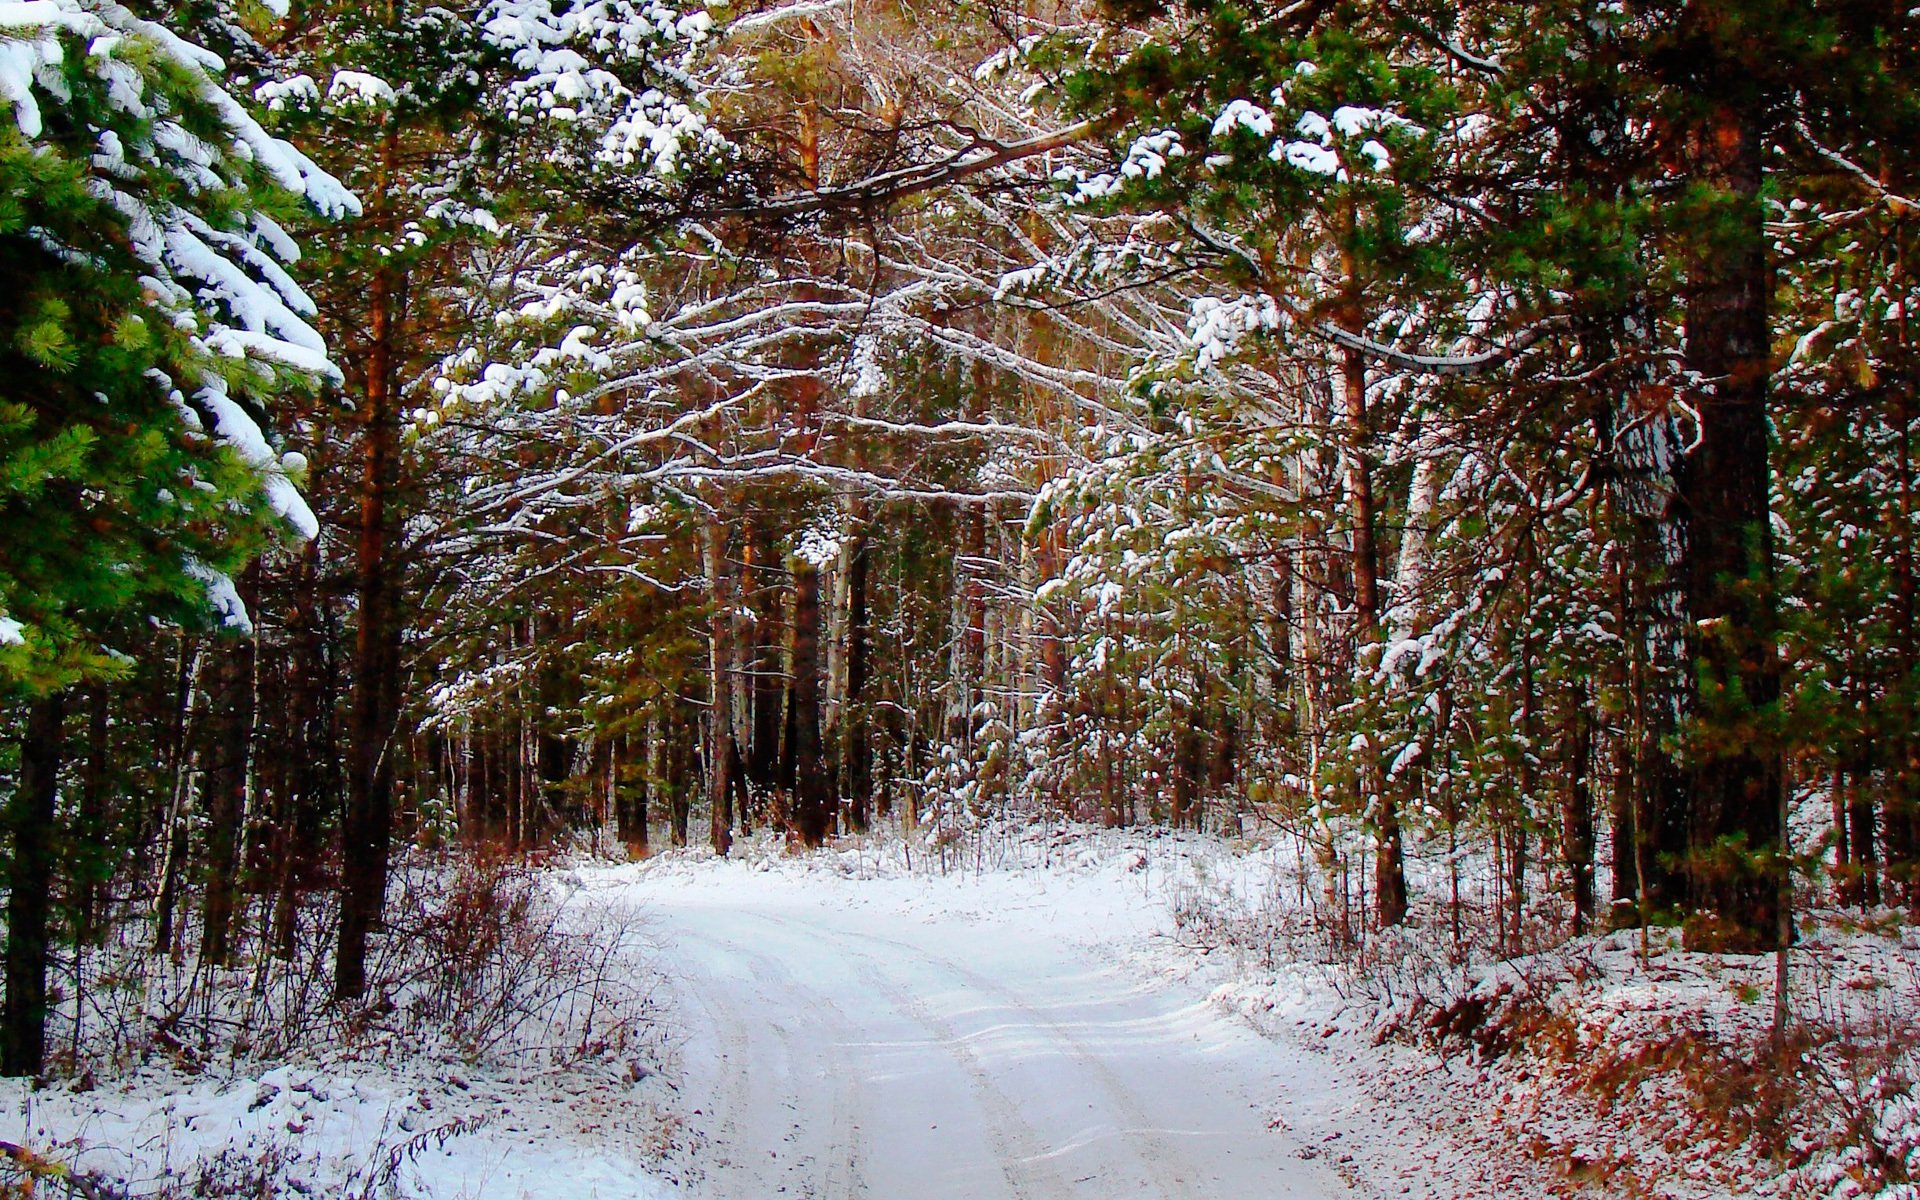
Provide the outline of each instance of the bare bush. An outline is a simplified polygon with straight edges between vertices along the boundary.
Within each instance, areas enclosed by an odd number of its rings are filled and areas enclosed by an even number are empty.
[[[431,1030],[454,1052],[472,1061],[511,1060],[555,1067],[585,1057],[624,1052],[648,1006],[650,987],[632,959],[640,941],[630,912],[570,904],[555,894],[551,874],[499,854],[460,857],[434,870],[407,872],[400,893],[390,901],[389,933],[376,964],[378,1000],[366,1010],[371,1024],[394,1031]]]
[[[626,1050],[649,1011],[652,986],[631,912],[591,906],[555,880],[566,878],[497,853],[420,853],[397,864],[364,1000],[345,1005],[332,995],[327,933],[338,918],[333,895],[322,892],[301,909],[297,954],[282,957],[262,940],[244,940],[234,968],[213,969],[191,956],[155,955],[138,925],[127,925],[116,942],[82,953],[72,968],[80,980],[65,1008],[69,1031],[56,1062],[75,1076],[117,1075],[156,1058],[190,1074],[215,1066],[281,1061],[294,1056],[418,1054],[475,1063],[554,1065]]]

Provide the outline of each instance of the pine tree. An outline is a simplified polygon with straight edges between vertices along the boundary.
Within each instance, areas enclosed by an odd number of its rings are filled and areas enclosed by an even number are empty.
[[[289,145],[268,135],[223,88],[218,58],[115,3],[53,0],[17,15],[0,90],[0,272],[11,300],[0,316],[0,354],[17,388],[0,410],[0,476],[5,478],[0,544],[5,674],[30,701],[20,790],[8,813],[13,840],[3,1070],[33,1074],[42,1066],[53,803],[61,763],[63,690],[80,680],[118,675],[154,621],[245,628],[249,620],[230,576],[276,529],[311,537],[314,517],[294,487],[298,456],[278,454],[260,430],[259,413],[278,392],[339,378],[309,322],[314,308],[286,272],[297,251],[280,224],[302,205],[334,217],[356,210],[354,198]]]

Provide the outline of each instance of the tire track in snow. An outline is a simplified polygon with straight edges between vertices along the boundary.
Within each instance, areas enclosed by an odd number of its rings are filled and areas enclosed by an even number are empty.
[[[1329,1200],[1354,1193],[1321,1164],[1304,1162],[1298,1139],[1275,1132],[1261,1113],[1264,1102],[1314,1087],[1254,1034],[1170,988],[1118,980],[1036,927],[981,927],[945,914],[933,922],[882,906],[849,908],[842,893],[695,890],[671,897],[655,892],[653,912],[674,926],[676,943],[707,948],[704,956],[682,954],[699,988],[712,988],[716,1024],[744,1031],[736,1067],[754,1082],[714,1078],[707,1094],[745,1097],[721,1138],[742,1163],[710,1173],[701,1194],[716,1200],[774,1200],[796,1196],[881,1200]],[[750,1138],[770,1145],[791,1134],[816,1156],[780,1171],[747,1156]],[[799,1073],[825,1056],[831,1089],[808,1095]]]
[[[865,974],[898,998],[896,1003],[925,1015],[918,1018],[957,1054],[965,1054],[982,1084],[1012,1110],[1013,1120],[1032,1130],[1005,1093],[989,1082],[979,1058],[948,1023],[941,1022],[918,1000],[879,973],[872,947],[903,953],[962,982],[972,993],[995,997],[1005,1010],[1020,1017],[1029,1027],[1046,1030],[1068,1052],[1064,1057],[1095,1080],[1127,1123],[1114,1131],[1129,1155],[1168,1200],[1190,1195],[1192,1169],[1178,1175],[1166,1164],[1185,1160],[1185,1153],[1157,1134],[1157,1125],[1138,1104],[1133,1089],[1066,1026],[1039,1011],[1002,984],[914,944],[880,935],[833,930],[808,922],[798,922],[816,936],[839,945],[866,963]],[[1028,1138],[1029,1148],[1021,1160],[1030,1163],[1049,1158],[1052,1152]],[[763,912],[760,916],[779,925],[795,923]],[[1075,1194],[1061,1179],[1055,1185],[1063,1196]]]
[[[846,938],[806,922],[798,923],[760,911],[754,916],[783,929],[802,928],[810,935],[850,950],[860,977],[888,1000],[892,1007],[931,1034],[934,1042],[963,1070],[981,1107],[998,1166],[1007,1183],[1011,1200],[1071,1200],[1075,1194],[1070,1185],[1049,1164],[1045,1138],[1021,1115],[1017,1102],[994,1083],[981,1058],[951,1024],[941,1019],[920,999],[885,975],[868,954],[854,949]]]
[[[853,1082],[847,1069],[841,1034],[853,1027],[832,997],[800,981],[781,960],[735,939],[708,933],[703,944],[724,948],[730,956],[753,967],[746,975],[773,1018],[726,1001],[726,988],[699,988],[689,980],[684,988],[706,1010],[732,1069],[725,1072],[724,1112],[712,1114],[721,1122],[709,1137],[717,1150],[725,1147],[727,1167],[747,1168],[765,1195],[786,1194],[832,1200],[861,1193],[848,1091]],[[824,1131],[803,1118],[817,1109],[817,1097],[800,1091],[795,1048],[804,1038],[782,1019],[788,1008],[831,1016],[831,1027],[826,1036],[804,1037],[808,1045],[826,1056],[828,1065],[817,1075],[829,1082],[829,1119]],[[782,1109],[792,1113],[782,1140],[791,1147],[786,1162],[769,1155],[779,1172],[772,1177],[762,1173],[761,1147],[748,1146],[748,1139],[771,1132],[743,1127],[755,1110]],[[766,1096],[768,1104],[757,1103],[754,1084],[772,1078],[783,1080],[782,1096]],[[817,1181],[807,1166],[820,1163]]]

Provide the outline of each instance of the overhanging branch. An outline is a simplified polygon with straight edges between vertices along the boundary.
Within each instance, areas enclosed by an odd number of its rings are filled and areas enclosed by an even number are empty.
[[[1507,343],[1477,354],[1460,356],[1428,355],[1405,351],[1323,321],[1310,326],[1315,334],[1340,346],[1358,351],[1368,357],[1405,371],[1437,377],[1470,377],[1500,368],[1553,332],[1566,327],[1570,321],[1562,315],[1547,318],[1519,332]]]
[[[970,146],[932,162],[915,164],[846,184],[783,195],[756,202],[710,210],[702,216],[782,218],[834,211],[871,209],[910,195],[955,184],[980,173],[1082,142],[1109,127],[1113,117],[1087,119],[1066,128],[1006,144],[978,138]]]

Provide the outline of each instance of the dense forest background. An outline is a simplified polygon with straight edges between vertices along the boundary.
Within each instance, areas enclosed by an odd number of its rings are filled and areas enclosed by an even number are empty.
[[[5,1071],[46,1071],[127,946],[208,971],[327,972],[336,1003],[377,1004],[394,870],[415,856],[634,852],[774,830],[799,847],[883,827],[953,855],[986,823],[1041,817],[1295,837],[1316,866],[1318,918],[1348,947],[1408,922],[1445,930],[1460,957],[1507,955],[1599,927],[1681,923],[1692,947],[1752,953],[1786,946],[1806,904],[1909,905],[1920,891],[1920,639],[1915,630],[1915,241],[1920,232],[1920,16],[1861,0],[989,4],[835,0],[683,10],[637,0],[34,2],[0,13],[1,330],[0,565],[8,807]]]

